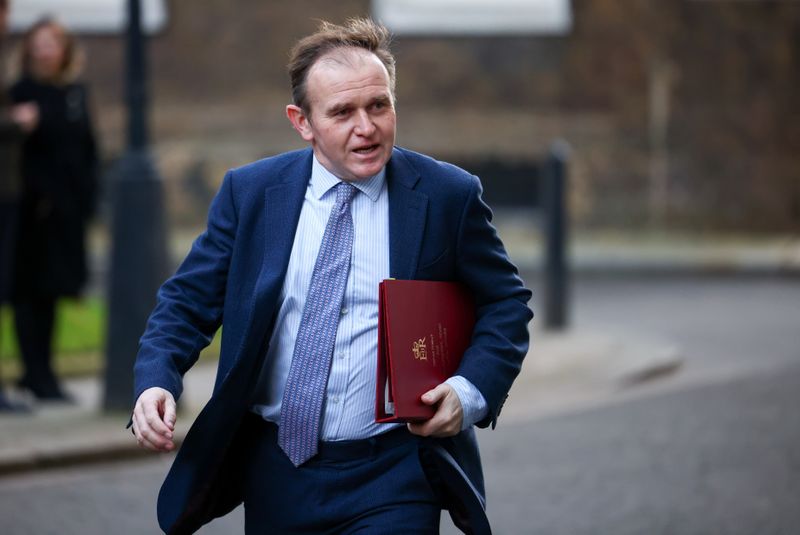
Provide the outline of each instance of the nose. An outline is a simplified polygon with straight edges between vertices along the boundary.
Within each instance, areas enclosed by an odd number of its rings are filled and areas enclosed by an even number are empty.
[[[355,116],[356,125],[354,129],[355,133],[361,136],[367,137],[373,134],[375,130],[375,126],[366,110],[360,110]]]

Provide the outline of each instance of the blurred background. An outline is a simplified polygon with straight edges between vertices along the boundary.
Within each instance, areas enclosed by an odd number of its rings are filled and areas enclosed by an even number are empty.
[[[449,160],[487,164],[497,160],[514,167],[533,166],[554,138],[565,138],[574,148],[570,174],[571,220],[577,229],[639,231],[793,234],[800,230],[800,194],[796,159],[800,149],[798,114],[797,2],[684,0],[666,2],[566,0],[483,2],[300,1],[164,1],[143,3],[162,15],[151,24],[150,63],[154,149],[168,196],[171,220],[178,225],[201,225],[209,199],[227,168],[302,145],[284,116],[288,85],[285,67],[290,44],[316,27],[316,19],[342,20],[349,16],[383,13],[397,20],[394,50],[398,61],[399,144]],[[94,97],[96,121],[105,159],[110,162],[124,149],[123,46],[119,26],[93,27],[87,11],[81,32],[78,13],[62,5],[121,5],[125,2],[23,0],[11,26],[20,29],[30,20],[20,15],[40,4],[74,22],[88,56],[85,77]],[[483,179],[493,205],[534,202],[533,176],[499,174]],[[453,10],[465,10],[463,26],[452,28]],[[505,10],[532,24],[509,24]],[[416,10],[419,20],[401,13]]]
[[[150,152],[163,192],[169,265],[174,267],[203,227],[208,206],[226,169],[304,145],[283,115],[290,96],[285,66],[291,44],[316,28],[319,19],[341,22],[352,16],[373,16],[393,29],[397,71],[398,144],[460,165],[481,177],[499,232],[534,296],[533,347],[497,432],[482,434],[491,517],[497,533],[796,533],[800,522],[800,466],[796,452],[800,423],[794,409],[800,399],[800,3],[790,0],[493,0],[316,0],[143,0],[148,49]],[[125,416],[101,415],[110,271],[113,169],[126,152],[125,49],[125,0],[17,0],[12,2],[7,56],[23,31],[44,13],[53,13],[76,33],[87,59],[83,78],[91,91],[94,121],[103,165],[100,212],[90,231],[91,280],[85,299],[61,303],[55,367],[77,399],[77,407],[41,407],[27,417],[0,417],[0,518],[11,520],[12,533],[45,533],[54,524],[64,533],[153,532],[154,495],[170,459],[131,460],[133,441],[121,428]],[[558,223],[565,260],[550,271],[553,223],[547,220],[545,179],[553,146],[564,165],[563,224]],[[9,386],[20,373],[9,310],[2,311],[1,375]],[[184,426],[206,397],[214,366],[201,367],[188,374]],[[562,318],[545,328],[545,297],[555,284]],[[109,503],[108,513],[73,515],[97,501]],[[235,515],[207,533],[240,531]],[[98,465],[96,461],[124,457],[122,464]],[[215,345],[203,358],[215,359]]]

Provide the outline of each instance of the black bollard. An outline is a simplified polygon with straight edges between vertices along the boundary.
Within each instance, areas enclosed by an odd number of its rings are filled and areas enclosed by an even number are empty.
[[[105,411],[127,411],[132,409],[133,383],[133,368],[139,340],[147,318],[154,305],[156,290],[167,275],[166,229],[161,181],[148,150],[147,119],[145,44],[141,28],[140,0],[128,0],[127,64],[128,150],[112,172],[112,247],[109,289],[109,323],[107,331],[104,406]]]
[[[560,330],[567,327],[568,314],[569,273],[567,259],[568,215],[566,203],[566,168],[570,150],[568,144],[563,141],[556,141],[551,146],[545,164],[541,184],[541,194],[544,222],[544,327],[549,330]]]

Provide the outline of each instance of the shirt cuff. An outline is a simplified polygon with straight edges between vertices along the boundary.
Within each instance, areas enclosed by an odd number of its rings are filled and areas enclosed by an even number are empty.
[[[451,386],[455,391],[461,403],[463,414],[462,431],[470,427],[485,418],[488,412],[488,408],[485,399],[478,389],[468,380],[461,376],[456,375],[446,380],[445,383]]]

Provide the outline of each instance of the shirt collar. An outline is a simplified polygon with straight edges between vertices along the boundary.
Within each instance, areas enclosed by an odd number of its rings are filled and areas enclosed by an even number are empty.
[[[328,191],[343,181],[322,166],[314,153],[313,159],[312,172],[309,183],[312,193],[317,199],[321,199]],[[386,170],[384,166],[379,173],[367,179],[348,182],[365,194],[372,201],[376,203],[385,180]]]

